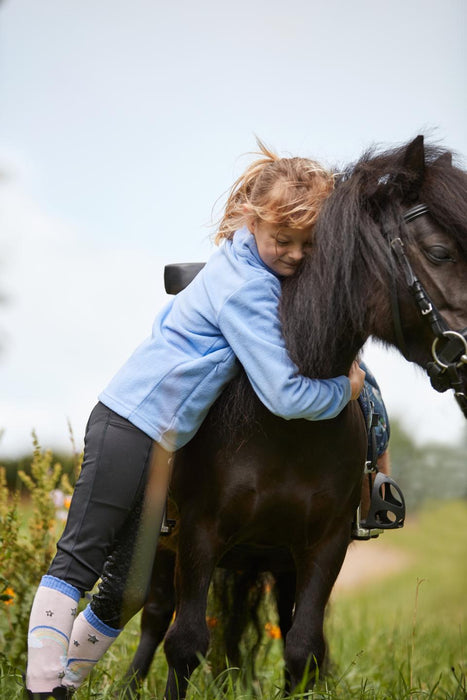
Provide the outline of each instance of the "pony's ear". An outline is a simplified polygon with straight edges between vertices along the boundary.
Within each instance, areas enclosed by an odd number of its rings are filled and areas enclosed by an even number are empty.
[[[418,135],[406,148],[403,160],[403,164],[404,168],[409,175],[409,181],[404,183],[404,199],[408,202],[415,201],[418,197],[423,181],[425,173],[425,164],[424,141],[423,135]]]
[[[433,165],[438,165],[448,167],[452,167],[452,153],[448,151],[446,151],[436,159],[433,163]]]

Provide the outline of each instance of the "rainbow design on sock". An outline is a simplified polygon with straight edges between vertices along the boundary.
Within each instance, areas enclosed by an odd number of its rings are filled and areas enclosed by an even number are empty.
[[[90,671],[96,664],[98,660],[74,658],[68,658],[65,672],[64,681],[69,683],[80,682],[87,676]]]
[[[63,653],[66,657],[69,639],[65,634],[56,628],[51,626],[37,626],[30,630],[28,637],[28,643],[30,647],[37,648],[41,648],[49,645],[46,643],[51,642],[58,645],[62,650]]]

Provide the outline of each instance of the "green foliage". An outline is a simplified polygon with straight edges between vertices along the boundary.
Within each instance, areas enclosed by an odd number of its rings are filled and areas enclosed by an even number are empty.
[[[46,571],[54,553],[57,536],[63,525],[59,518],[53,496],[57,488],[64,494],[71,494],[72,490],[68,476],[63,473],[61,465],[55,462],[50,451],[42,451],[34,436],[34,450],[28,474],[20,470],[18,474],[29,496],[26,502],[18,490],[12,496],[8,489],[4,468],[0,470],[0,604],[5,609],[0,618],[0,647],[5,649],[10,663],[24,662],[25,658],[29,613],[36,588],[42,576]]]
[[[465,652],[465,631],[467,620],[467,608],[465,602],[465,582],[467,578],[467,504],[461,500],[442,503],[427,503],[421,512],[400,531],[385,534],[380,540],[367,544],[374,549],[389,547],[391,552],[402,556],[404,563],[400,570],[374,583],[371,577],[358,588],[336,594],[333,599],[328,624],[328,634],[334,662],[344,659],[349,663],[355,662],[346,674],[346,683],[360,683],[364,677],[369,688],[381,687],[381,694],[374,697],[408,698],[410,689],[417,689],[411,697],[430,697],[429,689],[437,688],[432,698],[462,698],[466,681]],[[392,694],[384,695],[382,691],[393,687]]]
[[[28,454],[16,459],[2,459],[2,467],[4,471],[6,479],[6,483],[10,491],[20,490],[24,494],[28,493],[27,487],[19,475],[21,472],[27,475],[31,475],[32,464],[34,460],[34,454]],[[71,484],[74,485],[76,481],[76,455],[71,455],[63,454],[52,451],[50,452],[53,463],[59,463],[63,474],[66,474]]]

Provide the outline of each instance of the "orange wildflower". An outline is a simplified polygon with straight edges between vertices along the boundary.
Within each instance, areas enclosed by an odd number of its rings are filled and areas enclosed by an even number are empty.
[[[219,620],[215,617],[206,616],[206,622],[209,629],[212,629],[218,626],[219,622]]]
[[[11,587],[7,587],[9,588],[6,588],[3,595],[8,596],[10,596],[8,598],[3,600],[4,604],[6,605],[10,605],[14,604],[14,598],[16,597],[16,593],[14,591]]]
[[[281,639],[281,631],[278,625],[269,622],[265,624],[265,629],[268,636],[272,639]]]

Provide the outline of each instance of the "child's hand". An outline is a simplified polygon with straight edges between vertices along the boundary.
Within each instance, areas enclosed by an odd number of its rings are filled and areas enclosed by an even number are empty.
[[[350,381],[351,387],[351,400],[356,400],[359,396],[363,388],[365,376],[365,372],[361,369],[357,361],[354,361],[351,366],[348,376]]]

